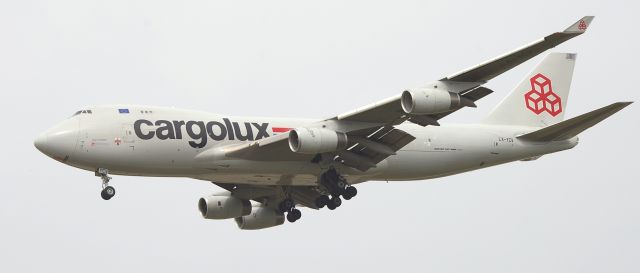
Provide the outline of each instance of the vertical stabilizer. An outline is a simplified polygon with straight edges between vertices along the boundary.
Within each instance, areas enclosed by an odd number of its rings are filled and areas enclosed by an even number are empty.
[[[574,67],[576,58],[576,54],[570,53],[551,53],[544,58],[517,86],[513,91],[498,104],[484,121],[485,123],[493,124],[527,126],[536,127],[544,127],[562,121],[565,113]]]

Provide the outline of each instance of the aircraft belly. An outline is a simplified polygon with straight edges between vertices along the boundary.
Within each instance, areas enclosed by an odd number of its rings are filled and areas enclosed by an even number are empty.
[[[411,133],[418,136],[406,149],[400,150],[396,156],[388,157],[385,169],[374,179],[391,180],[413,180],[433,178],[449,175],[480,168],[491,164],[497,160],[500,156],[491,155],[490,151],[492,141],[494,137],[490,132],[471,126],[442,126]]]
[[[203,180],[229,184],[239,184],[252,185],[271,186],[275,185],[284,186],[313,186],[317,185],[317,176],[310,174],[294,174],[284,175],[276,173],[255,173],[251,174],[247,173],[246,174],[230,173],[208,173],[193,177],[193,178]]]
[[[442,176],[448,174],[457,173],[470,168],[480,168],[487,157],[478,154],[458,152],[428,152],[408,151],[402,153],[402,158],[396,160],[390,159],[388,165],[388,169],[383,173],[377,176],[387,180],[414,180],[430,178]]]

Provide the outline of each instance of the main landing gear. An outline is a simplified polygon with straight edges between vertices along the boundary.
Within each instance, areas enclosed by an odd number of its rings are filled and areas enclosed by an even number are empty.
[[[328,209],[333,210],[340,206],[342,204],[341,195],[345,200],[349,200],[357,195],[357,189],[353,186],[347,184],[346,179],[339,174],[333,167],[326,172],[321,175],[320,180],[320,184],[329,192],[331,196],[326,195],[322,195],[316,198],[315,204],[318,208],[322,208],[326,206]]]
[[[282,201],[278,204],[278,208],[281,213],[287,213],[286,217],[288,221],[292,223],[300,219],[301,217],[301,211],[295,208],[295,203],[291,198],[287,197]]]
[[[349,200],[357,195],[357,190],[355,187],[348,184],[345,178],[340,175],[334,168],[331,168],[320,176],[319,182],[324,192],[329,193],[320,195],[314,201],[317,208],[322,208],[326,206],[329,210],[333,210],[342,205],[342,198]],[[285,189],[285,198],[277,204],[277,208],[280,213],[286,213],[286,219],[291,223],[295,222],[301,218],[301,211],[295,208],[295,201],[290,197],[288,192]]]
[[[105,200],[110,200],[115,194],[115,188],[111,186],[109,186],[109,182],[112,178],[107,174],[109,173],[108,169],[102,168],[98,168],[95,173],[95,175],[100,177],[102,181],[102,186],[101,197]]]

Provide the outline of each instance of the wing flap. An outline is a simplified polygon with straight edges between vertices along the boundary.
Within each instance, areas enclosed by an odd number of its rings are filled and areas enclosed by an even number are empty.
[[[364,143],[358,143],[348,149],[347,151],[357,156],[356,157],[350,156],[347,154],[339,154],[338,161],[342,161],[343,164],[357,169],[361,171],[365,171],[375,166],[375,165],[391,155],[387,152],[380,151],[374,148],[370,148]],[[389,148],[395,153],[415,139],[415,137],[401,130],[388,126],[390,127],[382,127],[366,138],[369,141],[383,145]],[[363,157],[366,160],[362,160],[357,157]]]

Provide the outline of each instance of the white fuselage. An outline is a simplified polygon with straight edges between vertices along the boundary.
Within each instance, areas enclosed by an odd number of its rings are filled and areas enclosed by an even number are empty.
[[[286,129],[304,126],[318,120],[269,118],[231,117],[203,112],[161,107],[127,105],[95,107],[88,113],[83,113],[73,116],[47,131],[36,140],[36,146],[48,155],[66,164],[91,171],[101,168],[107,168],[114,174],[148,176],[187,177],[223,183],[266,185],[316,185],[318,176],[324,168],[317,163],[296,161],[250,160],[223,157],[206,161],[196,159],[200,153],[217,148],[259,139],[279,133],[286,134]],[[527,142],[519,140],[516,136],[533,131],[539,128],[488,125],[482,124],[431,126],[423,127],[411,124],[401,124],[398,128],[417,138],[375,167],[363,172],[338,164],[341,173],[345,175],[351,184],[372,180],[418,180],[450,175],[513,161],[535,158],[542,155],[572,148],[578,143],[577,138],[564,141],[544,142]],[[129,113],[120,113],[119,109],[126,109]]]

